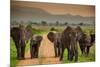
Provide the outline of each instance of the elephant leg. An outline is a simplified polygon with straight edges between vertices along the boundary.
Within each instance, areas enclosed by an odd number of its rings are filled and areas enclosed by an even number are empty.
[[[62,52],[62,47],[61,46],[59,47],[60,55],[58,56],[61,56]]]
[[[34,55],[32,55],[35,59],[35,52],[36,50],[34,46],[32,53]]]
[[[21,47],[18,42],[15,41],[15,44],[17,52],[17,59],[19,59],[20,61],[21,57]]]
[[[37,47],[34,47],[35,51],[34,49],[34,56],[36,59],[37,53]]]
[[[88,50],[87,46],[85,46],[84,51],[85,55],[87,55],[87,48]]]
[[[36,47],[36,52],[35,50],[36,56],[37,59],[38,57],[38,47]]]
[[[84,48],[81,48],[82,55],[84,52]]]
[[[60,44],[58,44],[58,56],[60,56],[60,52],[61,54],[60,50],[61,51],[60,47],[61,49]]]
[[[87,46],[87,56],[89,54],[90,46]]]
[[[85,52],[85,46],[82,46],[85,44],[81,44],[80,47],[82,54],[82,56]]]
[[[38,46],[37,53],[37,59],[38,57],[39,52],[39,48]]]
[[[84,51],[82,44],[79,44],[81,51],[82,55],[83,53],[83,49]]]
[[[21,50],[21,59],[25,59],[24,55],[25,57],[25,42],[22,40],[21,39],[19,46],[20,44]]]
[[[54,57],[58,57],[58,47],[56,47],[56,56]]]
[[[30,50],[31,60],[32,58],[32,46],[30,44]]]
[[[38,57],[38,48],[37,50],[37,59]]]
[[[79,61],[78,60],[78,49],[76,47],[75,52],[75,62]]]
[[[21,55],[22,59],[25,59],[25,46],[22,46],[21,49]]]
[[[19,49],[18,44],[15,43],[16,48],[17,52],[17,59],[20,59],[20,47]]]
[[[30,50],[31,56],[31,60],[34,56],[34,48],[35,47],[31,46]]]
[[[85,48],[81,48],[82,55],[83,54],[85,53]]]
[[[54,45],[55,55],[56,58],[57,56],[57,49],[56,45]]]
[[[70,60],[69,48],[68,50],[68,58],[66,59]]]
[[[17,49],[17,59],[21,60],[21,47],[20,47],[18,48]]]
[[[32,52],[32,57],[35,58],[35,47],[33,47]]]
[[[64,51],[65,48],[62,48],[61,56],[60,57],[60,62],[62,60]]]
[[[70,50],[68,50],[68,60],[71,61],[73,60],[73,56],[72,53],[74,53]]]
[[[60,56],[60,47],[58,47],[58,56]]]

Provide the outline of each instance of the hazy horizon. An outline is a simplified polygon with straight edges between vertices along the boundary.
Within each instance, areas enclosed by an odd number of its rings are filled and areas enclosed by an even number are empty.
[[[72,4],[74,5],[70,4],[61,4],[47,3],[34,2],[30,2],[18,1],[14,1],[11,3],[11,7],[15,8],[20,7],[22,7],[27,8],[25,7],[30,8],[38,8],[42,9],[51,14],[56,15],[63,15],[68,14],[75,15],[79,15],[85,17],[95,17],[95,6],[83,5],[76,5]]]

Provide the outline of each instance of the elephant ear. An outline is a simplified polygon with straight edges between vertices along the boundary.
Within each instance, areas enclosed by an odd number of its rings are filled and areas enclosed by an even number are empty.
[[[49,32],[47,36],[48,39],[52,42],[54,42],[55,38],[55,33],[53,32]]]
[[[36,36],[36,40],[39,42],[41,42],[43,38],[42,36]]]

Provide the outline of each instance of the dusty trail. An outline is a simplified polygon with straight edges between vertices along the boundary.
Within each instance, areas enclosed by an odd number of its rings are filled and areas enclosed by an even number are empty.
[[[43,39],[40,46],[39,51],[39,58],[30,59],[30,51],[29,51],[25,54],[25,58],[27,59],[23,60],[22,60],[18,62],[17,67],[19,67],[21,64],[21,66],[24,65],[31,65],[44,64],[58,64],[62,62],[59,61],[59,57],[55,58],[54,56],[55,56],[54,50],[53,43],[50,42],[47,38],[47,34],[44,34],[43,37]]]

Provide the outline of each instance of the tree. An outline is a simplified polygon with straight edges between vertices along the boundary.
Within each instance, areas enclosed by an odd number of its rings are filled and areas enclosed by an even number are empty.
[[[78,24],[82,26],[83,25],[84,25],[82,21],[81,23]]]
[[[28,29],[32,29],[32,28],[31,24],[29,24],[25,27]]]
[[[18,23],[15,19],[14,21],[11,21],[11,25],[18,25]]]
[[[56,26],[60,25],[59,24],[59,21],[56,21]]]
[[[64,25],[68,25],[68,22],[65,22]]]
[[[47,22],[46,21],[42,21],[41,24],[43,25],[47,25]]]

